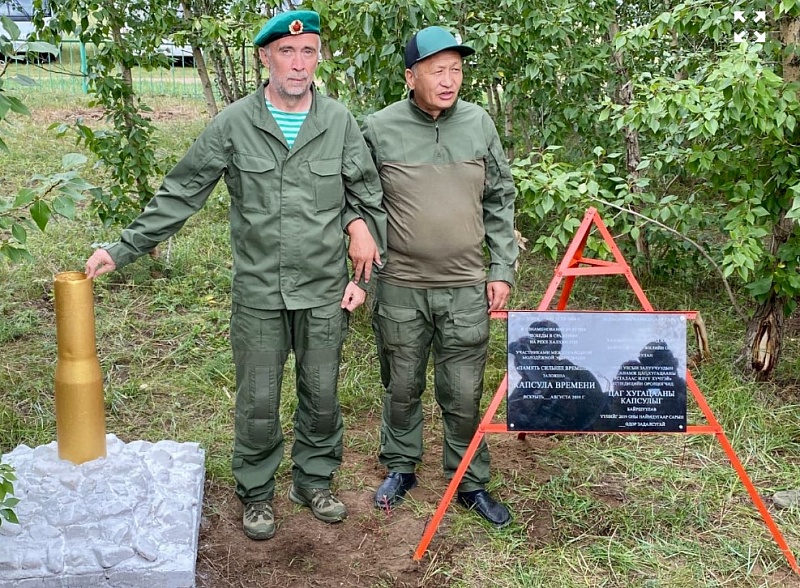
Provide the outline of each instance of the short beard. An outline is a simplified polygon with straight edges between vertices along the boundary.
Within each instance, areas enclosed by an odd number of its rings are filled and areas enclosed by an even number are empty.
[[[302,97],[310,90],[311,82],[308,83],[305,88],[299,91],[294,91],[296,90],[289,91],[286,87],[279,83],[270,76],[269,85],[273,91],[282,98],[288,101],[295,101]]]

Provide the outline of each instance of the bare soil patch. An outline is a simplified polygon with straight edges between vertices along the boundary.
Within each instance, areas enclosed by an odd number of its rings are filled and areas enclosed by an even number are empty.
[[[408,503],[387,513],[372,507],[372,495],[384,473],[375,468],[367,490],[350,490],[340,487],[336,495],[348,506],[348,517],[344,522],[332,525],[316,520],[308,509],[294,504],[287,498],[288,480],[280,480],[274,503],[278,528],[274,539],[261,542],[251,541],[243,535],[241,524],[243,507],[230,488],[206,483],[197,567],[197,584],[198,588],[241,587],[353,587],[380,586],[401,588],[423,586],[430,559],[414,562],[412,555],[424,531],[426,521],[415,514]],[[413,499],[436,505],[440,496],[422,485],[411,492]],[[459,547],[450,545],[447,553],[437,552],[437,560],[450,557]]]
[[[433,513],[448,486],[441,472],[439,431],[427,433],[425,462],[419,470],[419,485],[409,493],[409,500],[387,513],[374,507],[371,498],[386,473],[375,456],[345,449],[344,468],[362,477],[360,489],[348,489],[343,481],[338,483],[337,496],[348,506],[348,519],[332,526],[315,519],[309,509],[295,505],[288,498],[289,474],[280,475],[274,504],[278,528],[274,538],[259,543],[244,537],[241,526],[243,508],[231,488],[210,482],[206,483],[197,565],[197,588],[257,587],[380,587],[406,588],[430,585],[447,586],[450,582],[442,576],[430,577],[432,569],[459,557],[465,545],[446,536],[452,510],[461,508],[452,504],[422,561],[416,562],[412,557],[430,517],[419,512]],[[536,463],[536,451],[557,442],[555,438],[529,436],[523,444],[510,434],[491,438],[493,467],[502,472],[523,468],[544,483],[553,474]],[[548,543],[556,531],[549,513],[543,512],[528,522],[532,543]],[[346,434],[355,437],[362,433],[351,428]],[[362,427],[379,426],[370,422]],[[481,526],[476,516],[475,527]]]
[[[102,123],[103,117],[103,109],[97,105],[92,107],[71,105],[67,108],[58,108],[44,107],[35,109],[34,115],[37,121],[47,124],[63,122],[69,124],[80,118],[89,126],[96,126]],[[154,122],[179,121],[193,121],[199,118],[208,119],[203,106],[195,100],[187,100],[183,102],[176,100],[171,100],[169,106],[156,108],[151,112],[143,113],[145,117]]]

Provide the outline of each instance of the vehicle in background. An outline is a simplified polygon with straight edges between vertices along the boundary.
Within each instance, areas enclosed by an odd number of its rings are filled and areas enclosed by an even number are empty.
[[[18,34],[11,34],[16,31],[7,31],[0,19],[0,40],[12,43],[13,51],[7,57],[16,60],[22,61],[29,58],[39,62],[48,62],[58,59],[58,49],[51,44],[28,40],[36,35],[32,19],[34,11],[33,0],[0,0],[0,17],[10,20],[18,29]],[[49,21],[51,14],[50,0],[42,0],[42,10],[45,15],[45,25]]]
[[[194,67],[194,57],[191,45],[177,45],[170,40],[165,40],[158,46],[157,51],[167,57],[175,67]]]
[[[168,60],[169,64],[174,67],[190,67],[194,66],[194,58],[191,45],[178,45],[169,37],[161,38],[161,42],[155,49],[155,53],[165,56]],[[125,36],[134,34],[133,31],[148,27],[151,17],[146,10],[137,9],[129,12],[127,18],[127,24],[123,27],[121,32]],[[142,57],[145,53],[140,49],[136,49],[132,52],[138,57]],[[176,13],[176,17],[182,17],[182,8],[179,6]]]

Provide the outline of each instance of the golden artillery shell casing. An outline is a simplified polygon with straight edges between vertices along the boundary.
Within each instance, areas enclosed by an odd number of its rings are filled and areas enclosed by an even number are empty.
[[[77,464],[106,456],[104,401],[102,376],[96,349],[93,292],[93,282],[82,272],[63,272],[56,275],[54,280],[57,344],[57,363],[55,373],[55,401],[58,453],[59,457]]]

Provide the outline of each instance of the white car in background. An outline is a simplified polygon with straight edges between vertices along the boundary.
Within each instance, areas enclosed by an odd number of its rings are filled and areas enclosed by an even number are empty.
[[[194,56],[190,45],[179,46],[168,40],[163,41],[157,49],[157,52],[161,53],[169,58],[173,66],[184,67],[190,67],[194,66]]]
[[[39,43],[28,42],[28,40],[35,32],[32,17],[34,11],[33,0],[0,0],[0,17],[5,17],[11,20],[19,29],[19,33],[13,40],[11,33],[5,30],[0,20],[0,36],[6,41],[11,41],[14,51],[11,58],[17,60],[23,60],[30,56],[37,61],[50,61],[58,58],[58,50],[52,46],[44,46]],[[49,0],[42,0],[42,9],[45,14],[45,25],[49,19],[51,12]]]

